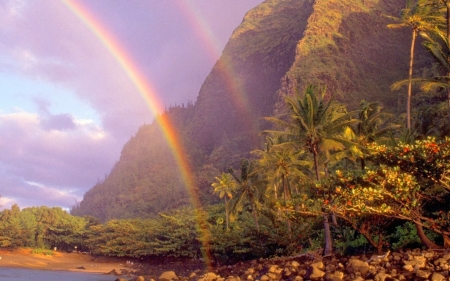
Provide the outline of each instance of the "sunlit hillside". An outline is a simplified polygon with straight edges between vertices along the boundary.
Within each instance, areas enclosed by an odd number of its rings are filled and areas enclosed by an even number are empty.
[[[404,112],[404,91],[391,91],[390,86],[396,81],[407,77],[411,32],[407,29],[390,29],[386,27],[404,6],[404,1],[392,0],[317,0],[268,0],[247,13],[241,25],[237,27],[225,48],[222,55],[206,78],[194,104],[175,106],[166,113],[173,120],[187,154],[184,159],[192,168],[192,179],[195,186],[188,189],[172,154],[172,148],[167,143],[157,123],[142,126],[133,138],[124,146],[121,157],[107,177],[92,188],[71,212],[76,215],[92,215],[104,221],[115,218],[152,217],[162,211],[186,205],[198,200],[204,205],[219,202],[216,196],[211,195],[211,183],[215,176],[231,167],[238,167],[240,160],[252,150],[261,147],[263,141],[259,133],[266,126],[261,117],[272,115],[283,106],[281,102],[283,95],[293,95],[310,83],[326,84],[330,95],[353,109],[363,99],[374,101],[378,100],[398,115]],[[417,72],[430,59],[419,49],[416,61]]]

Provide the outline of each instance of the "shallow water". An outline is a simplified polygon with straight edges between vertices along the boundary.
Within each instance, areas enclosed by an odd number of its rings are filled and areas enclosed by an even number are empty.
[[[38,281],[113,281],[117,279],[117,276],[107,275],[75,272],[59,271],[35,270],[28,269],[8,268],[0,268],[0,280],[3,281],[31,281],[29,280]]]

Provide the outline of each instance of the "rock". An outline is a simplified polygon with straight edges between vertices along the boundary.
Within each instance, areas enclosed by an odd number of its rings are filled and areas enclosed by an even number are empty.
[[[384,272],[379,272],[379,273],[375,275],[374,280],[375,281],[385,281],[387,277],[388,278],[389,277],[390,279],[391,275],[387,274]]]
[[[361,261],[357,259],[350,259],[345,269],[347,273],[355,273],[359,272],[361,275],[365,276],[368,272],[370,268],[369,264],[366,262]]]
[[[309,266],[314,267],[315,267],[319,269],[323,269],[324,267],[324,265],[322,261],[317,262],[313,263]]]
[[[115,281],[129,281],[126,279],[122,278],[119,278],[115,279]]]
[[[336,271],[336,266],[333,264],[327,264],[325,268],[325,271],[328,272],[332,272]]]
[[[326,273],[323,278],[324,280],[325,281],[341,281],[343,280],[343,273],[341,272],[342,274],[336,273]]]
[[[448,253],[444,255],[443,254],[442,259],[443,259],[447,261],[450,260],[450,253]]]
[[[109,275],[117,275],[115,276],[121,275],[114,269],[109,272],[105,274]]]
[[[165,271],[167,272],[163,272],[158,279],[160,281],[166,281],[179,280],[178,276],[176,275],[174,271]]]
[[[281,275],[282,271],[282,269],[280,269],[277,265],[274,265],[270,266],[270,267],[268,271],[269,273],[273,273],[277,275]]]
[[[436,255],[432,252],[426,252],[422,254],[424,255],[423,256],[428,259],[432,258]]]
[[[447,260],[446,260],[442,258],[439,258],[437,259],[432,263],[437,266],[441,266],[445,264],[447,264]]]
[[[441,281],[445,280],[445,277],[441,274],[436,272],[434,273],[433,273],[430,280],[433,281]]]
[[[410,256],[410,258],[409,260],[405,260],[402,262],[406,265],[412,265],[413,267],[424,268],[425,268],[427,261],[427,259],[423,256]]]
[[[265,275],[263,275],[260,277],[260,281],[267,281],[271,280],[269,276]]]
[[[145,278],[143,276],[139,276],[135,278],[135,281],[145,281]]]
[[[198,280],[199,281],[214,281],[220,277],[221,276],[216,275],[215,273],[209,272],[201,276]]]
[[[311,264],[308,268],[306,276],[306,277],[313,280],[319,279],[323,277],[324,277],[325,273],[321,268],[325,267],[324,266],[322,262],[318,262]]]
[[[409,272],[415,271],[414,270],[414,266],[413,266],[409,264],[408,265],[404,265],[403,268],[405,270]]]
[[[288,277],[292,274],[291,270],[288,268],[284,268],[283,272],[283,276]]]
[[[255,269],[254,268],[250,268],[246,270],[245,274],[250,275],[255,273]]]
[[[79,266],[81,267],[76,267],[76,269],[79,269],[83,270],[87,269],[83,266]]]
[[[428,279],[428,278],[431,274],[432,273],[426,270],[419,270],[421,269],[417,270],[416,275],[418,277],[424,279]]]

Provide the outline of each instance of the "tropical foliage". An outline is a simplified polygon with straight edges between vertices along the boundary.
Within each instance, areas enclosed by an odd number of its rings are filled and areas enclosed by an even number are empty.
[[[231,263],[241,260],[295,254],[307,250],[322,248],[324,254],[362,249],[377,251],[414,245],[432,248],[450,247],[450,131],[447,99],[450,82],[448,78],[450,57],[446,13],[449,1],[418,0],[410,1],[399,17],[380,17],[367,11],[361,1],[349,1],[352,10],[367,15],[379,28],[354,44],[351,33],[347,34],[335,28],[342,23],[354,28],[351,32],[358,33],[353,22],[360,22],[349,14],[336,12],[345,2],[316,1],[313,15],[326,10],[331,17],[329,23],[310,17],[303,43],[298,45],[296,61],[283,81],[283,96],[274,114],[264,119],[265,130],[260,130],[265,142],[261,148],[256,145],[261,140],[252,134],[257,126],[234,119],[228,122],[230,113],[247,117],[240,106],[232,105],[223,93],[212,90],[223,82],[224,63],[218,63],[213,70],[222,74],[209,77],[203,91],[212,91],[216,99],[201,95],[196,105],[171,107],[167,112],[183,140],[183,147],[189,152],[184,160],[195,168],[192,177],[197,186],[187,192],[174,158],[160,131],[155,126],[145,125],[128,143],[110,176],[99,182],[72,211],[73,216],[59,208],[35,207],[21,210],[17,205],[0,212],[0,248],[28,247],[69,250],[77,249],[100,255],[140,258],[206,259],[218,263]],[[351,59],[366,38],[365,48],[370,48],[384,32],[398,32],[387,28],[387,18],[391,27],[411,27],[412,33],[405,50],[397,50],[406,55],[404,74],[394,86],[407,85],[407,100],[388,97],[376,100],[379,96],[370,94],[382,81],[391,83],[392,75],[380,71],[393,65],[387,61],[381,68],[372,61],[369,67],[363,67],[366,76],[354,75],[363,80],[380,73],[360,96],[354,92],[365,87],[354,87],[348,71],[340,71],[339,66],[359,74]],[[265,1],[264,5],[249,14],[259,16],[272,10],[282,11],[291,9],[290,1]],[[293,44],[279,40],[269,43],[264,55],[271,58],[279,46],[287,46],[293,51]],[[250,31],[256,19],[246,21],[234,35],[234,39]],[[201,200],[202,208],[187,207],[190,195]],[[396,107],[390,104],[405,102],[406,122]],[[301,18],[313,7],[310,1],[298,1],[304,9]],[[283,21],[276,23],[270,33],[292,26]],[[228,59],[239,47],[234,40],[225,54]],[[336,59],[328,54],[345,49],[345,57]],[[263,107],[262,102],[253,96],[250,100],[253,108]],[[421,51],[427,51],[428,59],[414,60]],[[297,9],[292,11],[288,18],[298,17]],[[322,54],[315,57],[305,57],[306,53]],[[248,89],[237,80],[239,90]],[[93,214],[98,218],[83,216],[85,212]],[[221,130],[205,130],[217,125]],[[424,48],[415,46],[416,39]],[[240,54],[242,61],[250,57]],[[185,120],[195,120],[195,126]],[[371,59],[360,55],[361,60]],[[202,118],[205,113],[211,120]]]

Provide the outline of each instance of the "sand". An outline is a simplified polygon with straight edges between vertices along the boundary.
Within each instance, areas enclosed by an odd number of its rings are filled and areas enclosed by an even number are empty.
[[[43,254],[33,254],[31,249],[24,248],[10,251],[8,250],[0,250],[0,267],[37,269],[48,270],[73,271],[78,272],[103,273],[108,273],[115,269],[119,273],[123,269],[128,269],[125,262],[121,259],[115,258],[95,258],[87,254],[79,253],[75,253],[53,252],[54,254],[50,256]]]

